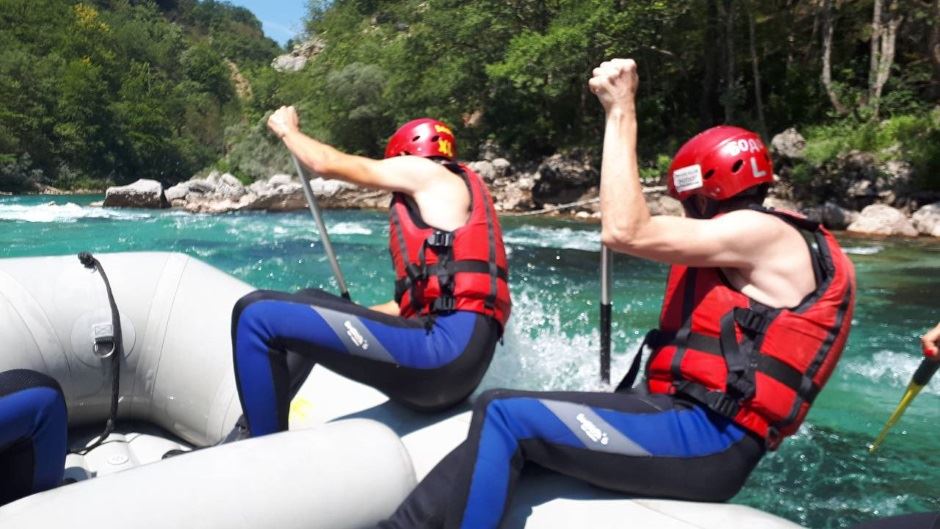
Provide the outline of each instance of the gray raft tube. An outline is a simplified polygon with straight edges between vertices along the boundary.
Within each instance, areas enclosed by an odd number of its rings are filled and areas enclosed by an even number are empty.
[[[293,431],[201,450],[43,492],[0,508],[0,527],[141,528],[193,527],[226,529],[267,527],[340,529],[368,526],[389,515],[415,485],[415,474],[409,457],[399,438],[383,424],[361,419],[328,424],[309,430]],[[236,301],[253,288],[189,256],[171,253],[96,254],[108,276],[121,317],[125,354],[121,362],[119,419],[155,424],[180,439],[199,447],[214,444],[230,431],[241,412],[234,381],[230,332],[231,314]],[[111,384],[110,361],[94,353],[94,334],[112,321],[103,279],[72,256],[0,259],[0,369],[29,368],[51,376],[60,382],[67,400],[70,428],[103,426],[110,412]],[[118,445],[105,443],[97,452]]]
[[[413,488],[415,480],[409,457],[397,436],[383,424],[363,419],[351,419],[309,429],[280,433],[197,451],[152,464],[39,493],[0,508],[0,527],[11,529],[65,528],[74,529],[266,529],[354,529],[370,527],[391,514]]]
[[[231,429],[241,412],[233,377],[230,326],[232,307],[240,297],[251,291],[252,287],[186,255],[170,253],[124,253],[96,255],[108,276],[121,316],[125,353],[121,363],[119,419],[150,422],[195,445],[204,446],[218,441]],[[111,315],[104,284],[99,274],[82,266],[76,256],[2,259],[0,265],[0,369],[29,368],[52,376],[60,383],[66,396],[70,427],[104,423],[110,412],[111,387],[110,360],[99,357],[94,350],[94,334],[110,326]]]

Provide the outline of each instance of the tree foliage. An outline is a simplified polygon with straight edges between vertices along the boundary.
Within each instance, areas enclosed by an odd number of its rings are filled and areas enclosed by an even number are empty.
[[[265,114],[284,104],[299,106],[304,130],[349,152],[378,156],[396,126],[415,117],[433,116],[456,126],[463,158],[473,158],[480,144],[491,140],[522,162],[564,150],[599,155],[603,123],[600,107],[585,86],[594,66],[611,57],[635,57],[640,69],[639,114],[644,175],[653,175],[683,140],[709,126],[728,122],[772,134],[794,125],[818,143],[814,152],[832,155],[874,144],[912,162],[922,173],[940,167],[935,108],[940,100],[940,0],[423,0],[311,0],[305,35],[324,44],[300,72],[276,72],[269,63],[281,50],[262,34],[260,23],[245,9],[215,0],[0,0],[0,187],[9,167],[10,181],[70,182],[90,178],[124,182],[145,176],[172,183],[213,165],[250,180],[289,168],[289,160],[263,127]],[[921,174],[921,181],[940,188],[937,177]]]
[[[395,125],[420,115],[432,115],[456,125],[465,156],[472,156],[481,140],[493,139],[509,152],[524,159],[573,148],[598,153],[603,126],[600,108],[585,86],[593,67],[610,57],[633,57],[639,62],[641,81],[639,100],[643,158],[655,167],[661,153],[671,153],[683,139],[708,126],[729,122],[774,134],[786,128],[845,123],[845,131],[870,121],[876,108],[886,120],[902,115],[930,113],[940,95],[940,53],[931,59],[929,43],[938,41],[936,0],[885,0],[884,20],[903,12],[886,83],[876,106],[871,100],[869,51],[875,0],[830,0],[833,31],[830,51],[832,84],[850,114],[837,117],[822,82],[823,3],[819,0],[526,0],[394,0],[388,1],[336,0],[311,3],[307,32],[327,45],[302,72],[281,78],[282,88],[297,82],[306,88],[293,99],[305,109],[305,126],[348,149],[376,156]],[[363,104],[344,95],[351,89],[336,85],[342,71],[370,69],[369,129],[356,128],[356,134],[339,131],[351,125],[350,114]]]
[[[0,188],[19,188],[40,182],[71,186],[77,182],[100,181],[124,183],[140,178],[154,178],[169,183],[187,178],[223,155],[225,127],[242,119],[241,103],[236,98],[229,63],[238,62],[251,69],[267,65],[280,48],[261,33],[260,23],[246,10],[222,2],[186,0],[158,2],[123,0],[0,0],[0,110],[0,184]]]

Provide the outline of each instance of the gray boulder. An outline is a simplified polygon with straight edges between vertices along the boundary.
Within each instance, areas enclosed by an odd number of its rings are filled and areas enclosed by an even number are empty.
[[[820,223],[830,229],[837,230],[844,230],[858,218],[860,213],[845,209],[832,202],[826,202],[825,204],[804,209],[803,212],[809,219]]]
[[[588,189],[599,184],[599,173],[586,158],[568,157],[557,154],[544,160],[537,170],[536,183],[532,192],[533,201],[538,205],[568,203],[578,200],[584,193]]]
[[[873,204],[863,209],[858,218],[847,227],[848,231],[858,233],[872,235],[883,235],[892,236],[896,235],[914,237],[919,233],[908,218],[899,210],[883,204]]]
[[[294,72],[302,70],[305,66],[309,59],[322,52],[325,47],[325,41],[319,38],[315,38],[297,45],[287,54],[281,55],[275,58],[272,62],[272,66],[275,70],[283,72]]]
[[[181,200],[185,201],[185,198],[190,191],[191,182],[182,182],[177,184],[166,190],[165,189],[164,195],[167,201],[172,205]]]
[[[482,160],[480,161],[471,162],[467,165],[471,170],[477,173],[485,182],[490,183],[496,179],[497,175],[494,165],[491,161]]]
[[[776,155],[793,160],[803,159],[806,143],[805,139],[796,129],[791,127],[773,137],[771,144],[772,150]]]
[[[940,202],[936,202],[925,206],[921,208],[913,215],[912,220],[915,228],[922,234],[934,237],[940,237]]]
[[[125,186],[108,187],[104,203],[104,207],[139,208],[159,209],[170,207],[163,193],[162,184],[154,180],[142,179]]]
[[[663,193],[654,193],[646,196],[646,202],[652,216],[653,215],[684,216],[684,209],[681,202]]]
[[[236,201],[246,194],[247,192],[243,184],[235,177],[229,173],[225,173],[219,177],[217,185],[212,194],[215,198],[223,200],[229,200]]]
[[[492,165],[498,179],[506,176],[511,173],[512,169],[510,161],[504,158],[497,158],[492,161]]]
[[[285,174],[275,174],[268,179],[267,183],[272,187],[276,187],[290,184],[295,182],[295,179],[291,175]]]

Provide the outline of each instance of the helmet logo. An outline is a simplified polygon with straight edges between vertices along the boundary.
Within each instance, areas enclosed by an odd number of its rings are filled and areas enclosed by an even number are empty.
[[[434,126],[435,132],[439,133],[439,134],[443,133],[444,134],[453,135],[452,131],[447,126],[440,124],[435,124]]]
[[[751,157],[750,160],[753,176],[756,178],[760,178],[766,176],[767,172],[762,170],[758,167],[756,159],[753,157]]]
[[[730,142],[729,145],[730,156],[736,156],[742,153],[755,153],[763,151],[765,149],[761,142],[755,139],[738,139],[740,140]]]
[[[703,187],[703,180],[701,166],[696,164],[675,170],[673,173],[673,181],[676,191],[679,193]]]
[[[454,155],[453,150],[453,146],[451,142],[442,138],[438,140],[438,148],[441,153],[446,156],[452,158]]]

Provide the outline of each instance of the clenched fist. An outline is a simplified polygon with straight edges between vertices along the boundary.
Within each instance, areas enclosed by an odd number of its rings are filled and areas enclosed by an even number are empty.
[[[635,95],[639,82],[634,59],[617,59],[604,62],[593,70],[593,75],[589,82],[589,86],[592,92],[597,96],[605,111],[609,113],[611,109],[620,106],[631,109],[635,100]]]
[[[292,106],[282,106],[269,117],[267,121],[267,125],[270,130],[280,138],[283,138],[286,134],[299,130],[299,118],[295,108]]]

